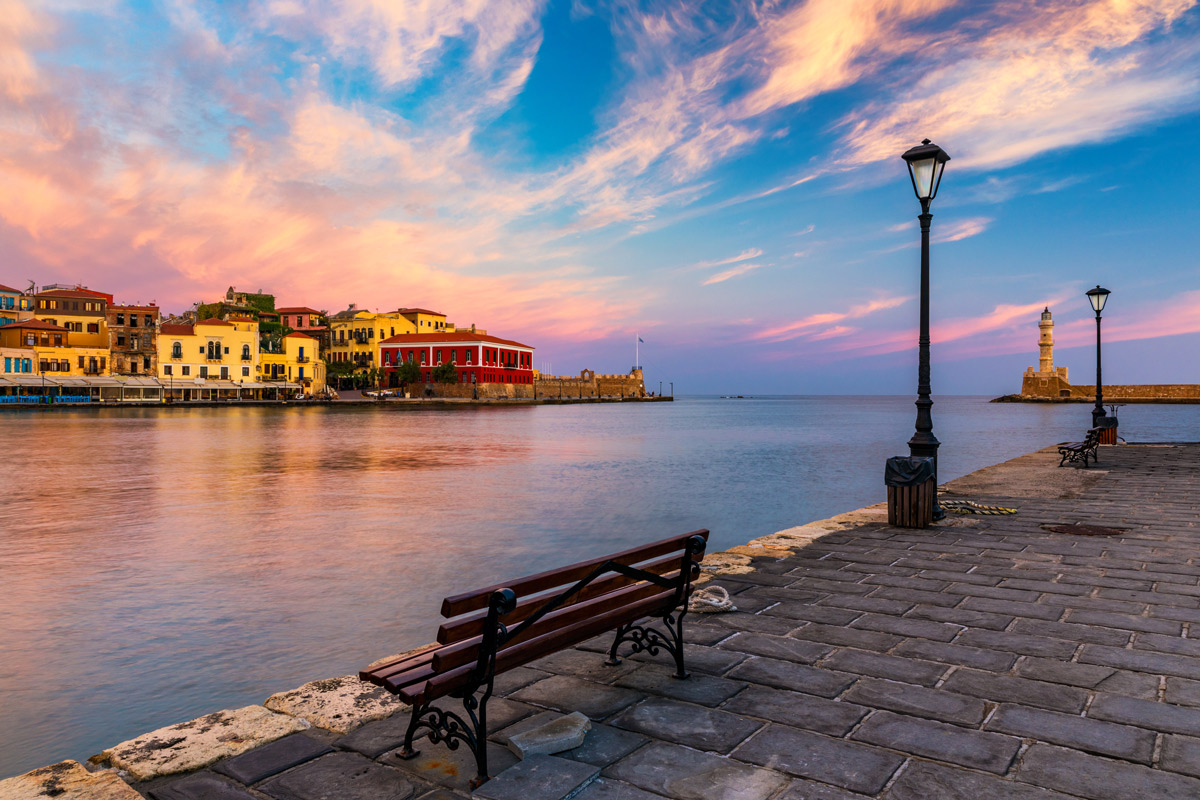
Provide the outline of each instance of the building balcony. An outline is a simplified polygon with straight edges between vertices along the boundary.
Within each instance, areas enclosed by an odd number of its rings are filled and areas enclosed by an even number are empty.
[[[307,363],[311,360],[306,356],[298,356],[295,360],[299,363]]]
[[[241,356],[241,361],[246,362],[252,361],[253,359],[252,355],[245,355],[245,354]]]
[[[211,355],[206,358],[207,361],[222,361],[223,359],[222,355]]]

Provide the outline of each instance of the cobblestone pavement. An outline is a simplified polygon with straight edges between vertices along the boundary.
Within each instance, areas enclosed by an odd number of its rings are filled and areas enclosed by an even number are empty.
[[[601,665],[605,637],[504,675],[489,711],[492,731],[531,724],[559,712],[582,711],[594,721],[583,747],[555,756],[534,756],[522,762],[494,744],[492,778],[476,796],[519,800],[651,800],[659,796],[700,800],[945,800],[1200,799],[1200,638],[1189,635],[1200,617],[1200,445],[1103,447],[1098,471],[1079,493],[1046,491],[1044,497],[1004,497],[1002,481],[963,483],[980,502],[1018,507],[1018,515],[970,518],[924,530],[902,530],[878,523],[827,536],[785,558],[755,558],[753,572],[717,580],[734,594],[738,612],[688,617],[690,681],[673,680],[664,660],[637,658],[614,668]],[[339,737],[307,730],[188,776],[138,788],[158,800],[265,797],[286,800],[464,797],[470,756],[426,743],[419,759],[407,763],[394,758],[408,717],[404,712]],[[1057,457],[1044,451],[1005,464],[1009,475],[1043,471],[1052,485]],[[1114,536],[1051,533],[1042,527],[1065,523],[1124,528]]]

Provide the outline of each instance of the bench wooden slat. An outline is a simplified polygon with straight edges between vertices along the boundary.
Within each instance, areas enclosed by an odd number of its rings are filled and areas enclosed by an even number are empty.
[[[549,613],[503,645],[500,653],[520,643],[570,626],[576,623],[662,593],[665,589],[654,584],[642,583],[634,586],[628,586],[589,601],[565,607]],[[432,664],[435,672],[448,671],[460,665],[477,662],[481,636],[466,641],[439,649],[433,657]],[[507,615],[503,621],[509,622]]]
[[[505,588],[511,589],[518,597],[544,591],[580,580],[596,567],[608,561],[619,561],[623,563],[637,563],[685,549],[689,539],[694,536],[700,536],[707,540],[708,530],[699,530],[614,554],[534,575],[511,583],[504,583],[450,597],[444,598],[441,610],[442,617],[451,618],[487,607],[490,598],[493,593]]]
[[[449,644],[480,636],[484,630],[487,614],[485,610],[467,617],[443,623],[438,630],[437,641],[442,644]],[[639,580],[619,574],[597,580],[564,603],[563,607],[583,602],[637,582]],[[503,621],[510,626],[527,618],[537,611],[544,603],[553,598],[555,593],[552,591],[531,596],[520,597],[514,610],[505,616]],[[681,559],[678,553],[648,563],[632,565],[638,569],[658,575],[663,575],[673,570],[677,572]]]
[[[370,674],[385,673],[391,674],[396,672],[397,668],[406,669],[410,666],[417,663],[429,663],[432,658],[433,652],[439,648],[427,646],[417,652],[403,655],[396,659],[375,665],[360,672],[360,679],[369,680],[366,675]]]
[[[659,594],[636,603],[523,642],[501,651],[496,658],[496,674],[504,672],[580,642],[597,634],[637,620],[663,609],[672,602],[675,596],[674,591],[664,591]],[[390,680],[385,681],[385,686],[410,704],[431,702],[469,683],[475,665],[471,663],[437,675],[422,684],[396,685]]]

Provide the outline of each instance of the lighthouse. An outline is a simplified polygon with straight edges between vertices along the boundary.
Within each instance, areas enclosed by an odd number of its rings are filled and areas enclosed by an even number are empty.
[[[1054,373],[1053,358],[1053,330],[1054,324],[1047,306],[1042,313],[1039,325],[1039,338],[1040,358],[1039,373],[1049,375]]]

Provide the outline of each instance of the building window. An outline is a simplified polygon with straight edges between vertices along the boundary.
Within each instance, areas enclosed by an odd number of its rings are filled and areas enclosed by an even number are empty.
[[[220,369],[220,376],[222,380],[227,380],[229,376],[228,367],[222,366]]]
[[[182,376],[186,376],[190,375],[190,365],[182,365]]]
[[[208,378],[208,367],[205,365],[201,365],[199,368],[199,377],[204,378]]]
[[[119,312],[116,316],[116,324],[120,326],[124,326],[124,314]]]
[[[137,327],[138,323],[136,314],[130,314],[129,323],[130,327]]]
[[[87,332],[95,334],[99,333],[99,327],[98,323],[88,323],[87,328]]]
[[[244,366],[243,368],[242,366],[242,376],[244,377],[248,377],[250,373],[250,369],[248,366]]]
[[[143,370],[149,371],[151,365],[150,362],[151,360],[149,356],[143,356]]]
[[[174,342],[172,346],[171,357],[177,359],[182,357],[182,347],[181,342]]]
[[[125,348],[125,336],[122,334],[118,334],[116,344],[118,348]]]
[[[78,360],[78,368],[81,370],[85,369],[84,368],[84,357],[79,355]]]
[[[150,327],[154,324],[153,321],[153,315],[147,314],[144,317],[144,323],[146,327]]]
[[[164,375],[170,376],[173,374],[172,369],[173,369],[172,365],[164,365]]]
[[[11,373],[12,369],[12,357],[5,357],[5,370],[4,368],[5,373]]]
[[[224,347],[223,352],[225,354],[229,354],[229,349],[228,347]]]
[[[251,356],[250,352],[250,348],[248,344],[244,344],[242,350],[242,358],[245,360],[250,360]]]
[[[442,363],[443,358],[443,354],[441,349],[436,350],[436,364],[439,365]]]

